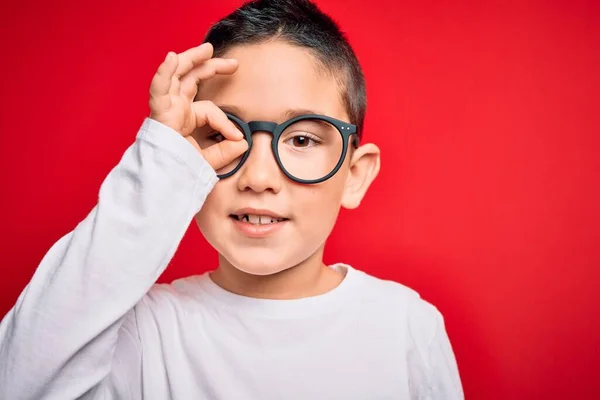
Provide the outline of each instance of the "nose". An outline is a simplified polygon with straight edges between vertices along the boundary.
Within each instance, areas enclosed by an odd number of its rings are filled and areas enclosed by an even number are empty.
[[[272,152],[271,145],[272,135],[265,132],[255,132],[252,136],[252,148],[248,157],[238,172],[239,176],[237,184],[239,190],[244,191],[251,190],[257,193],[261,193],[269,190],[277,194],[281,189],[283,179],[283,175],[279,168]]]

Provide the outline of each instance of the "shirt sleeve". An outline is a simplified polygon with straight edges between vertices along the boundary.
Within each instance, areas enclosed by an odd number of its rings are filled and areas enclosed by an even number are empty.
[[[216,173],[189,142],[176,132],[154,120],[145,119],[134,142],[102,183],[97,204],[82,222],[53,245],[44,257],[14,306],[5,316],[0,325],[0,399],[49,399],[108,398],[119,390],[135,390],[136,371],[124,369],[113,356],[117,347],[119,353],[134,357],[140,353],[133,311],[135,305],[149,290],[167,266],[190,223],[217,181]],[[120,371],[111,373],[113,367]]]
[[[409,307],[408,365],[411,400],[464,400],[464,395],[459,372],[453,349],[446,331],[443,316],[434,306],[417,297]]]

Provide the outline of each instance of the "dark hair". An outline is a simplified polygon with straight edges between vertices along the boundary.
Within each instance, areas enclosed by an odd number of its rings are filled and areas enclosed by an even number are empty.
[[[357,134],[361,138],[366,110],[366,91],[363,73],[355,53],[344,35],[334,20],[320,10],[315,4],[308,0],[254,0],[246,3],[219,21],[210,28],[204,40],[214,45],[214,56],[219,57],[235,46],[239,45],[260,43],[272,39],[281,39],[291,44],[310,49],[325,71],[338,81],[342,99],[351,123],[357,125]]]

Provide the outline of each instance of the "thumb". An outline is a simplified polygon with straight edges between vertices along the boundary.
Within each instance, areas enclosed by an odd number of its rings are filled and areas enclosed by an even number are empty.
[[[242,154],[248,150],[248,142],[245,140],[231,141],[233,140],[225,140],[203,149],[201,152],[206,161],[216,170],[220,169],[226,166],[242,155]]]

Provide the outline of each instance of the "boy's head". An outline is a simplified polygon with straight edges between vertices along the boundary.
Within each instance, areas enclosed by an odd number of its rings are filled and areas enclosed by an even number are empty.
[[[354,51],[337,25],[330,17],[319,10],[315,4],[307,0],[259,0],[247,3],[211,27],[204,40],[214,45],[214,56],[221,57],[234,47],[251,44],[256,44],[273,40],[279,40],[309,51],[315,58],[315,67],[323,74],[338,84],[341,98],[350,122],[357,126],[359,138],[362,134],[367,102],[364,76]]]
[[[235,173],[219,181],[195,219],[208,242],[220,253],[222,267],[232,266],[244,272],[255,275],[274,274],[302,263],[313,261],[320,265],[324,244],[335,223],[340,207],[353,208],[358,205],[379,169],[379,151],[374,144],[365,144],[355,148],[354,136],[362,136],[366,102],[364,78],[355,54],[335,23],[308,0],[258,0],[244,5],[214,25],[204,39],[214,46],[215,57],[236,58],[240,65],[232,76],[217,76],[200,84],[197,100],[209,100],[242,122],[269,121],[280,124],[298,115],[317,114],[339,122],[337,128],[322,120],[303,120],[286,129],[272,148],[273,134],[258,129],[251,136],[251,146],[247,157]],[[333,163],[339,167],[331,177],[318,183],[307,184],[291,179],[278,164],[278,158],[287,171],[302,179],[318,179],[323,167],[333,171]],[[193,134],[201,145],[215,134],[203,128]],[[356,126],[355,135],[342,134],[352,124]],[[333,158],[332,154],[340,160],[334,163],[318,161]]]

